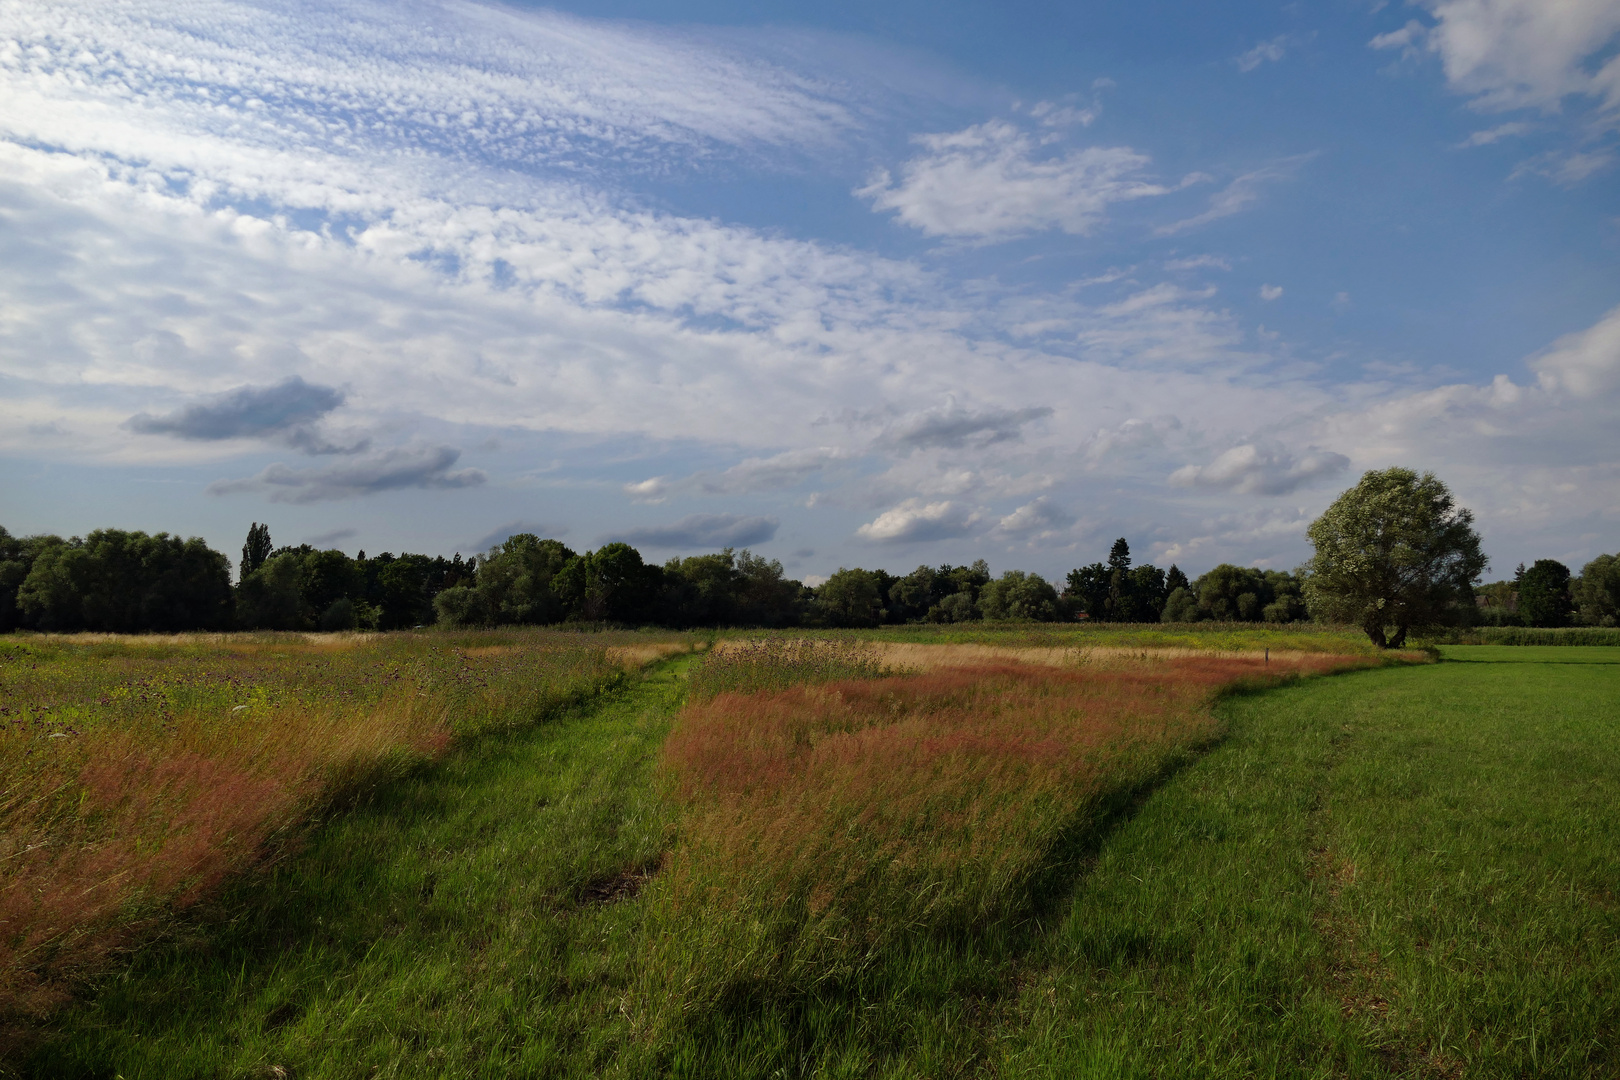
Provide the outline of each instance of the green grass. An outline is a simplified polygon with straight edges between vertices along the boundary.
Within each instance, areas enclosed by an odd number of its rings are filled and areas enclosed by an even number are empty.
[[[1620,866],[1620,730],[1614,723],[1620,667],[1522,662],[1385,669],[1314,681],[1225,702],[1232,735],[1219,749],[1166,784],[1103,847],[1096,868],[1079,883],[1065,919],[1039,951],[1040,969],[1000,1029],[1001,1074],[1017,1076],[1338,1076],[1601,1077],[1620,1070],[1620,908],[1614,888]]]
[[[30,1076],[266,1076],[278,1064],[292,1077],[455,1076],[1609,1077],[1620,1071],[1620,728],[1620,669],[1602,649],[1444,647],[1449,663],[1377,669],[1227,697],[1217,706],[1229,732],[1220,745],[1103,804],[1054,849],[1019,918],[976,930],[914,935],[861,971],[793,992],[744,982],[677,1030],[649,1032],[639,1000],[656,925],[647,892],[618,899],[672,842],[674,822],[658,795],[651,765],[682,692],[677,661],[598,706],[533,729],[489,737],[376,794],[315,834],[305,850],[254,877],[59,1022],[25,1066]]]
[[[247,880],[171,942],[148,951],[86,1006],[68,1014],[26,1065],[27,1076],[175,1077],[267,1076],[275,1065],[298,1077],[591,1075],[627,1041],[623,1002],[633,975],[640,907],[626,898],[659,857],[667,823],[648,774],[683,685],[673,676],[687,661],[678,659],[597,709],[525,731],[495,735],[465,747],[437,766],[383,788],[317,833],[305,851]]]

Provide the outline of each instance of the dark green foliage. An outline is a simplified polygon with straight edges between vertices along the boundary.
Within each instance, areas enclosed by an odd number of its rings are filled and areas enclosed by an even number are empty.
[[[737,597],[737,623],[743,625],[777,627],[793,625],[798,621],[802,586],[797,581],[786,578],[782,565],[779,560],[767,560],[744,549],[735,559],[739,579]]]
[[[348,631],[356,629],[358,624],[355,603],[347,597],[341,597],[333,602],[322,614],[317,628],[324,632]]]
[[[1536,627],[1556,627],[1568,625],[1574,609],[1570,596],[1571,575],[1568,568],[1557,560],[1541,559],[1525,572],[1519,583],[1519,610],[1527,624]]]
[[[364,577],[358,564],[343,552],[336,550],[310,551],[302,557],[300,569],[300,587],[306,608],[312,613],[324,613],[340,600],[352,600],[364,598]]]
[[[677,627],[743,625],[777,627],[797,624],[803,603],[801,584],[786,577],[780,562],[754,555],[746,549],[738,553],[727,547],[718,553],[670,560],[664,565],[656,584],[660,592],[640,615],[619,620],[627,622],[654,622]]]
[[[310,628],[310,619],[301,589],[302,559],[296,550],[271,557],[242,580],[236,592],[236,616],[238,626],[245,629],[294,630]]]
[[[1291,622],[1306,618],[1306,608],[1302,596],[1302,583],[1290,573],[1220,564],[1198,579],[1193,592],[1196,596],[1197,617],[1225,621],[1260,622]]]
[[[1470,511],[1457,506],[1447,486],[1432,474],[1398,468],[1367,472],[1356,486],[1346,491],[1306,530],[1317,552],[1307,565],[1306,598],[1318,617],[1359,625],[1377,646],[1401,647],[1410,631],[1444,624],[1470,594],[1470,587],[1487,565]]]
[[[1523,626],[1524,622],[1518,610],[1518,580],[1494,582],[1472,588],[1475,606],[1466,622],[1471,625],[1506,626]]]
[[[1620,556],[1604,554],[1586,564],[1572,589],[1580,621],[1583,625],[1613,627],[1620,621]]]
[[[858,568],[854,569],[840,568],[816,589],[815,612],[826,625],[837,627],[868,627],[877,625],[883,620],[884,609],[880,578],[873,572]]]
[[[61,538],[54,536],[14,537],[4,527],[0,527],[0,633],[9,632],[27,624],[17,602],[19,589],[27,578],[40,551],[63,543]]]
[[[272,543],[268,525],[254,522],[250,527],[242,552],[242,559],[239,568],[238,582],[244,581],[252,573],[265,563],[272,551]]]
[[[1180,586],[1171,592],[1161,613],[1161,621],[1168,623],[1178,623],[1195,622],[1199,620],[1200,614],[1196,597],[1188,586]]]
[[[1169,573],[1149,563],[1132,569],[1130,549],[1127,540],[1121,537],[1112,544],[1107,563],[1096,563],[1068,572],[1063,598],[1092,620],[1124,622],[1158,622],[1171,592],[1188,586],[1186,575],[1173,565]]]
[[[1105,620],[1109,614],[1108,601],[1110,597],[1110,571],[1106,565],[1100,562],[1071,570],[1067,576],[1063,596],[1077,607],[1079,611],[1094,620]]]
[[[369,575],[368,591],[379,609],[378,627],[387,630],[409,627],[424,621],[433,621],[427,614],[432,610],[424,579],[424,568],[419,563],[427,557],[404,554],[396,558],[386,551],[370,561],[376,566],[375,575]]]
[[[208,548],[202,540],[108,529],[94,531],[85,538],[40,545],[27,575],[18,588],[17,603],[23,625],[47,631],[162,632],[228,628],[233,614],[228,562],[225,556]]]
[[[1019,621],[1054,621],[1058,616],[1058,595],[1056,589],[1037,574],[1008,570],[1000,578],[985,584],[980,593],[979,605],[984,618],[992,620]]]
[[[934,569],[923,564],[902,578],[893,580],[887,591],[888,622],[926,621],[940,623],[969,621],[979,616],[977,602],[981,591],[990,581],[988,566],[983,559],[969,566],[942,565]]]
[[[662,576],[660,568],[646,565],[636,549],[624,543],[609,543],[596,551],[573,557],[558,573],[552,584],[553,590],[563,602],[568,618],[590,622],[640,622],[659,594]]]

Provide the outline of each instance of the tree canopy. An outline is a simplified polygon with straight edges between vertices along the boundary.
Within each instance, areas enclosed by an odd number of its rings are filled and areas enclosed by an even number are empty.
[[[1359,625],[1379,647],[1401,647],[1411,630],[1444,623],[1455,604],[1472,601],[1471,587],[1487,565],[1470,511],[1457,505],[1447,486],[1432,474],[1398,467],[1365,473],[1356,486],[1344,492],[1306,531],[1316,550],[1308,564],[1303,594],[1311,609],[1320,617]]]

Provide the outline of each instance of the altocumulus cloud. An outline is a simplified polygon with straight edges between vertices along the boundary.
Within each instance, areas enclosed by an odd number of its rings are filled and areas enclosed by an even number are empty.
[[[690,514],[666,526],[633,529],[613,537],[636,546],[663,549],[683,549],[736,547],[767,542],[775,537],[779,527],[778,519],[771,517],[724,514]]]
[[[452,470],[462,451],[448,446],[396,447],[325,468],[295,469],[277,462],[255,476],[215,482],[207,491],[219,495],[247,492],[266,493],[272,502],[303,503],[348,499],[391,490],[409,488],[432,489],[468,488],[483,484],[488,476],[479,469]]]
[[[1006,120],[994,120],[951,133],[922,135],[914,139],[924,152],[902,165],[899,182],[882,170],[854,194],[870,200],[875,212],[893,211],[900,222],[931,236],[1002,240],[1051,228],[1082,236],[1103,222],[1110,204],[1170,193],[1174,189],[1148,180],[1142,175],[1150,159],[1127,147],[1084,147],[1061,155],[1041,156],[1038,140]]]

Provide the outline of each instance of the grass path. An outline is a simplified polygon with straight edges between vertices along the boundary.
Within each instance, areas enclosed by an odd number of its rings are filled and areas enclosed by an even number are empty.
[[[186,939],[146,952],[126,977],[70,1016],[28,1066],[29,1075],[143,1078],[292,1076],[304,1080],[326,1077],[593,1075],[626,1037],[621,1005],[633,972],[638,904],[623,901],[659,854],[666,824],[649,780],[654,757],[682,695],[685,659],[666,662],[605,705],[531,729],[470,745],[418,776],[389,785],[318,832],[307,849],[223,899]]]
[[[1574,649],[1515,650],[1448,648],[1448,659],[1489,661],[1379,670],[1308,682],[1224,703],[1232,734],[1220,747],[1167,783],[1103,847],[1094,871],[1079,882],[1065,919],[1041,948],[1041,968],[1000,1025],[998,1073],[1011,1076],[1606,1077],[1620,1071],[1620,667],[1608,651],[1577,664]]]

